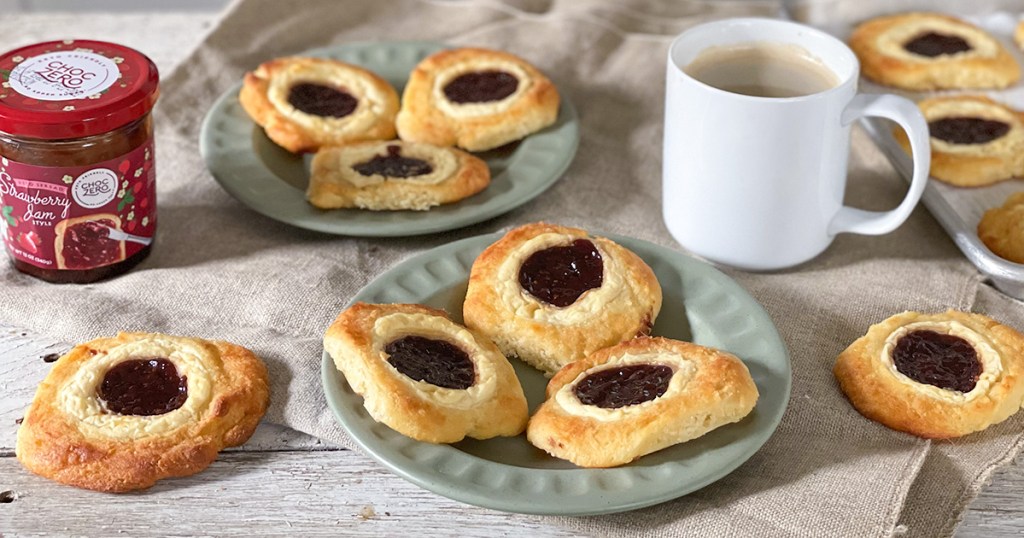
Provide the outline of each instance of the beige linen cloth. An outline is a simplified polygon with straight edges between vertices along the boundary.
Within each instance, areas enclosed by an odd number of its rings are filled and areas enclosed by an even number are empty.
[[[0,318],[73,342],[126,330],[161,331],[230,340],[250,347],[268,361],[273,379],[273,403],[267,419],[351,447],[324,404],[319,375],[322,332],[358,289],[407,256],[461,238],[543,220],[643,238],[678,250],[661,221],[661,150],[665,56],[672,36],[703,19],[742,15],[775,15],[775,3],[564,0],[468,1],[367,0],[290,2],[255,0],[235,4],[193,54],[165,78],[157,114],[160,234],[151,257],[131,273],[106,282],[80,286],[49,285],[6,268],[0,274],[3,290]],[[573,165],[560,181],[539,198],[499,218],[459,231],[406,239],[366,239],[330,236],[300,230],[258,215],[225,194],[205,169],[198,150],[199,124],[215,99],[261,61],[326,45],[360,40],[430,40],[503,49],[523,56],[553,76],[580,111],[582,140]],[[823,256],[796,269],[768,274],[728,271],[766,307],[792,353],[793,389],[787,413],[775,434],[755,456],[726,478],[689,496],[654,507],[611,516],[550,518],[581,534],[635,536],[940,536],[952,534],[965,507],[997,466],[1011,460],[1020,448],[1024,413],[981,433],[957,441],[932,443],[886,429],[859,416],[841,395],[830,371],[836,355],[873,323],[902,310],[940,311],[951,308],[987,313],[1015,327],[1024,328],[1023,306],[986,286],[926,210],[920,207],[898,231],[883,237],[841,236]],[[855,132],[847,202],[872,210],[895,207],[907,188],[864,134]]]

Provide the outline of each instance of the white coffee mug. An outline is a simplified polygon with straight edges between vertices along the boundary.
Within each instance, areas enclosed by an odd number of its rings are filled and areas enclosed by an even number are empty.
[[[857,94],[859,63],[850,49],[839,40],[819,30],[787,21],[748,18],[716,21],[696,26],[677,37],[669,48],[663,152],[663,216],[669,231],[684,248],[709,260],[748,270],[771,270],[793,266],[813,258],[828,247],[837,233],[885,234],[904,222],[920,198],[929,175],[930,157],[928,126],[914,102],[894,95]],[[808,51],[836,75],[838,86],[805,96],[782,98],[749,96],[717,89],[691,77],[683,70],[706,48],[752,43],[794,44]],[[909,134],[915,171],[906,197],[895,209],[885,212],[866,211],[843,205],[851,123],[864,116],[884,117],[895,121]]]

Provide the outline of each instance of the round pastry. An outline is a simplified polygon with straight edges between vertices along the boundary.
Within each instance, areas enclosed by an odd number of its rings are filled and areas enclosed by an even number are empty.
[[[579,360],[599,349],[649,333],[660,310],[662,299],[661,288],[653,272],[637,255],[606,238],[592,237],[585,230],[541,223],[517,227],[482,252],[472,266],[463,312],[467,326],[492,339],[506,356],[515,356],[550,375],[569,363]]]
[[[397,118],[397,129],[401,139],[445,146],[456,145],[471,151],[484,151],[518,140],[556,122],[559,105],[559,95],[556,88],[546,76],[524,60],[509,53],[477,48],[462,48],[438,52],[424,59],[412,72],[403,93],[402,106]]]
[[[1021,21],[1016,28],[1014,35],[1014,41],[1020,49],[1024,49],[1024,21]]]
[[[117,337],[97,339],[77,346],[60,358],[40,385],[17,433],[16,455],[23,465],[34,473],[67,485],[107,492],[118,492],[148,488],[162,478],[192,475],[208,467],[222,448],[241,445],[250,437],[267,408],[269,397],[267,371],[262,361],[249,351],[234,344],[150,333],[121,333]]]
[[[728,353],[690,343],[661,338],[641,337],[596,352],[561,369],[548,383],[545,401],[529,421],[527,440],[556,457],[568,460],[581,467],[610,467],[628,463],[642,456],[701,436],[721,426],[739,421],[752,411],[760,395],[745,365],[736,357]]]
[[[403,304],[380,305],[356,303],[341,313],[325,332],[324,347],[353,390],[364,398],[364,406],[372,418],[411,438],[431,443],[455,443],[467,436],[478,439],[517,435],[525,429],[528,418],[527,402],[512,366],[491,341],[449,320],[445,312],[419,305]]]
[[[1024,396],[1024,335],[983,315],[950,310],[939,314],[908,312],[895,315],[872,327],[839,355],[833,370],[841,389],[861,414],[890,428],[927,438],[953,438],[982,430],[1009,417],[1021,408]]]
[[[247,114],[266,131],[267,136],[277,144],[294,153],[314,151],[321,147],[340,145],[359,141],[392,139],[395,135],[394,121],[399,105],[397,92],[385,80],[363,68],[335,60],[320,58],[288,57],[265,62],[245,76],[239,99]]]
[[[983,186],[1024,174],[1024,122],[1020,113],[983,96],[948,96],[927,99],[920,102],[919,106],[929,126],[932,157],[930,173],[935,178],[955,186],[966,187]],[[896,139],[906,151],[910,151],[909,142],[903,130],[894,130]]]
[[[1009,196],[1001,207],[989,209],[982,217],[978,225],[977,232],[980,239],[993,253],[1007,260],[1020,264],[1024,264],[1024,192],[1018,192]]]
[[[470,196],[486,188],[490,181],[490,172],[485,162],[468,153],[454,148],[394,140],[386,142],[375,141],[321,149],[313,158],[307,196],[312,205],[324,209],[356,207],[373,210],[426,210],[433,206],[454,202]]]
[[[1008,51],[993,37],[981,29],[954,17],[932,13],[908,13],[872,19],[858,26],[850,36],[849,43],[861,63],[863,75],[880,84],[911,90],[962,89],[975,88],[1006,88],[1020,78],[1020,68]]]

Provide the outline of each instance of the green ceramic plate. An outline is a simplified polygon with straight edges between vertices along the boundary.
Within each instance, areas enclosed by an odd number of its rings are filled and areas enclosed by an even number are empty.
[[[640,240],[611,236],[616,241],[638,254],[653,268],[663,288],[663,307],[652,333],[727,350],[739,356],[748,367],[761,395],[755,410],[742,421],[717,429],[698,439],[651,454],[623,467],[608,469],[583,469],[551,457],[528,443],[524,435],[480,441],[468,440],[452,445],[429,444],[410,439],[373,420],[327,354],[323,354],[322,375],[326,398],[338,421],[368,454],[403,478],[452,499],[489,508],[521,513],[575,515],[610,513],[652,505],[690,493],[728,474],[755,453],[771,435],[783,415],[790,392],[790,364],[785,346],[764,309],[737,284],[715,268],[672,250]],[[352,299],[374,303],[418,303],[444,309],[459,322],[471,265],[480,252],[500,237],[494,234],[465,239],[431,250],[407,260],[378,277]],[[512,361],[533,412],[542,401],[547,380],[542,374],[517,360]]]
[[[567,169],[576,151],[579,137],[578,119],[574,108],[565,95],[555,124],[515,144],[480,154],[491,170],[492,182],[483,192],[456,203],[439,206],[427,211],[371,211],[355,209],[319,210],[305,201],[310,156],[296,156],[274,144],[247,116],[238,100],[240,82],[220,97],[208,113],[201,129],[200,148],[208,169],[225,190],[248,207],[271,218],[303,228],[342,235],[387,237],[426,234],[467,226],[507,212],[536,197],[553,184]],[[377,73],[401,91],[413,67],[424,57],[443,48],[442,44],[414,42],[378,42],[349,44],[306,51],[303,55],[332,58],[363,66]]]

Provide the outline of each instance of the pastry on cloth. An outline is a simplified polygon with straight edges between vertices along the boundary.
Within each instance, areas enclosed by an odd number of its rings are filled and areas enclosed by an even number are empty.
[[[515,356],[549,375],[569,363],[579,360],[602,348],[649,333],[661,308],[662,290],[653,272],[637,255],[609,239],[593,236],[581,229],[535,222],[515,228],[482,252],[472,266],[463,312],[467,326],[492,339],[506,356]]]
[[[107,492],[119,492],[148,488],[160,479],[196,474],[211,464],[222,448],[241,445],[250,437],[269,405],[268,372],[260,359],[247,349],[230,343],[151,333],[122,333],[112,338],[101,338],[77,345],[57,361],[39,387],[19,429],[15,455],[28,470],[66,485]]]
[[[906,312],[895,315],[873,326],[839,355],[833,370],[840,387],[854,407],[864,416],[890,428],[926,438],[952,438],[983,430],[1004,420],[1018,411],[1024,401],[1024,335],[983,315],[950,310],[944,313],[932,314]]]
[[[977,227],[977,233],[982,242],[994,253],[1004,259],[1020,264],[1024,264],[1024,192],[1016,192],[1008,197],[1002,206],[990,209],[984,213]]]
[[[101,213],[61,220],[55,227],[54,249],[58,269],[86,269],[113,264],[124,260],[126,256],[124,241],[110,239],[108,228],[121,231],[121,220],[116,214]]]
[[[554,456],[584,467],[610,467],[628,463],[644,455],[697,438],[721,426],[741,420],[754,408],[759,394],[746,366],[736,357],[728,353],[690,343],[663,338],[641,337],[596,352],[561,369],[548,383],[545,401],[531,419],[527,431],[528,441]]]
[[[905,13],[872,19],[858,26],[851,34],[848,43],[859,59],[864,76],[880,84],[910,90],[1005,88],[1016,82],[1020,76],[1020,69],[1014,58],[996,39],[980,28],[951,16],[933,13]]]
[[[1024,115],[984,96],[945,96],[923,100],[918,104],[929,126],[932,155],[930,174],[935,178],[955,186],[966,187],[983,186],[1024,174]],[[909,142],[903,130],[894,130],[895,138],[906,151],[910,151]]]
[[[394,121],[399,107],[398,93],[388,82],[366,69],[340,61],[322,58],[286,57],[265,62],[245,76],[239,99],[247,114],[265,130],[268,137],[280,146],[294,153],[315,151],[321,147],[341,145],[359,141],[392,139],[395,135]]]
[[[397,118],[397,131],[403,140],[422,142],[443,146],[456,145],[470,151],[485,151],[520,139],[554,123],[557,117],[560,99],[556,88],[544,74],[523,59],[505,52],[475,48],[461,48],[438,52],[422,60],[412,72],[403,93],[402,106]]]
[[[444,311],[413,304],[376,304],[356,303],[341,313],[325,332],[324,347],[353,390],[364,398],[364,406],[372,418],[411,438],[431,443],[454,443],[468,436],[477,439],[518,435],[525,429],[528,418],[527,402],[512,366],[491,341],[449,320]]]
[[[373,141],[320,149],[313,158],[307,196],[312,205],[324,209],[356,207],[373,210],[426,210],[431,207],[461,200],[483,190],[490,182],[490,172],[485,162],[469,153],[454,148],[394,140],[385,142]]]

